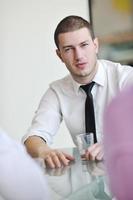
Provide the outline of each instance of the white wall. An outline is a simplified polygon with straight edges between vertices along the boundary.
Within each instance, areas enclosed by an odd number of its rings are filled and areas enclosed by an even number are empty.
[[[51,0],[47,1],[43,0],[0,0],[0,73],[0,91],[1,95],[0,102],[0,120],[1,126],[7,130],[7,131],[13,138],[20,139],[26,131],[30,124],[35,111],[42,96],[46,90],[50,82],[59,78],[68,73],[65,67],[56,56],[53,36],[55,28],[58,22],[64,17],[71,14],[80,15],[89,20],[88,5],[88,0]],[[56,139],[56,145],[68,146],[72,144],[71,139],[67,135],[67,130],[63,124],[60,133]],[[67,136],[68,138],[68,144],[65,143]]]

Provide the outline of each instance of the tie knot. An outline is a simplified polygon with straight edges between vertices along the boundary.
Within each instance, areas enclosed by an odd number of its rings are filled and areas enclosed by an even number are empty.
[[[94,86],[95,82],[91,82],[91,83],[84,85],[79,86],[85,91],[87,95],[91,93],[92,87]]]

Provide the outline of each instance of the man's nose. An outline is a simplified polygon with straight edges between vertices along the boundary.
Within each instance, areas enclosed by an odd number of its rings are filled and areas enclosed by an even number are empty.
[[[79,48],[75,48],[75,58],[76,60],[80,60],[82,57],[82,50]]]

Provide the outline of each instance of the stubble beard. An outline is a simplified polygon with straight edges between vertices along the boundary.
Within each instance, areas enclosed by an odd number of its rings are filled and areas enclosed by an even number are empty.
[[[92,81],[92,80],[94,77],[96,73],[97,69],[97,62],[96,62],[93,68],[90,70],[78,73],[71,73],[75,81],[76,81],[83,84],[83,83],[87,83],[91,81]]]

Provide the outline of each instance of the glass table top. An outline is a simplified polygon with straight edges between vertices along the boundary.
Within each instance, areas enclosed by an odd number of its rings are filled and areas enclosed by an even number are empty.
[[[56,169],[49,169],[44,167],[44,172],[47,179],[50,190],[51,199],[54,200],[114,200],[113,196],[110,191],[109,188],[108,179],[106,175],[105,170],[104,163],[102,162],[90,161],[81,160],[79,153],[77,149],[78,148],[71,148],[67,149],[63,149],[63,151],[69,153],[75,157],[75,161],[71,162],[69,166]]]

